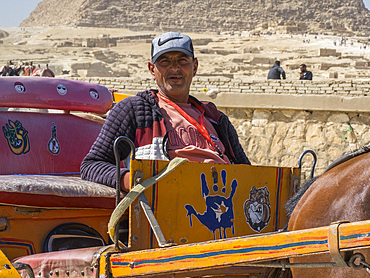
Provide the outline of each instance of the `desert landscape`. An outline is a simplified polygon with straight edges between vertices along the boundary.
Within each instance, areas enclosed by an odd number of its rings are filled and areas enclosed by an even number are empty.
[[[279,59],[288,79],[293,80],[299,79],[299,65],[305,63],[314,76],[314,80],[339,79],[370,79],[370,11],[366,9],[362,0],[329,1],[308,3],[302,0],[260,0],[256,1],[246,0],[222,1],[215,0],[197,1],[164,0],[155,2],[144,0],[137,1],[119,0],[115,1],[99,0],[64,0],[62,6],[57,0],[43,0],[17,28],[0,28],[0,66],[11,60],[18,64],[22,62],[31,62],[42,67],[49,66],[57,76],[72,77],[119,77],[148,78],[147,62],[150,58],[150,42],[156,36],[167,31],[176,31],[190,35],[194,41],[196,55],[200,60],[199,76],[219,76],[233,79],[266,80],[269,68]]]
[[[258,31],[230,31],[221,33],[186,33],[193,38],[196,54],[200,62],[198,76],[223,76],[231,78],[261,80],[266,79],[268,71],[276,59],[280,60],[281,64],[287,75],[287,79],[294,80],[299,79],[298,69],[300,64],[307,64],[308,70],[313,71],[314,80],[357,78],[355,79],[370,79],[370,37],[332,35],[317,33],[296,33],[286,34]],[[16,27],[12,28],[3,28],[0,32],[0,66],[10,60],[17,64],[24,62],[31,62],[42,67],[49,66],[58,77],[133,77],[146,78],[150,76],[147,70],[147,62],[150,58],[150,41],[161,32],[137,31],[121,28],[63,27]]]

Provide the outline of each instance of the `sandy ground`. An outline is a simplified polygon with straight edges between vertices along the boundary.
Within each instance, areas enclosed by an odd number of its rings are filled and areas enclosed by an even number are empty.
[[[369,38],[363,38],[347,37],[345,45],[340,45],[341,36],[313,35],[264,34],[259,36],[253,35],[248,32],[239,33],[210,34],[188,33],[194,40],[195,51],[200,63],[198,74],[204,76],[225,76],[233,78],[250,79],[265,79],[269,69],[276,60],[280,60],[283,67],[287,74],[287,79],[299,79],[298,66],[304,62],[314,74],[314,80],[324,80],[336,75],[340,78],[370,79],[370,45]],[[50,67],[58,76],[62,75],[62,70],[68,70],[70,75],[91,76],[109,76],[150,77],[147,68],[147,62],[150,58],[150,39],[159,34],[151,32],[136,32],[125,29],[103,28],[69,28],[65,27],[43,28],[25,28],[16,27],[1,29],[9,33],[8,37],[0,38],[0,65],[5,64],[9,59],[17,63],[21,61],[32,61],[43,66],[48,63]],[[97,47],[65,46],[67,41],[74,44],[76,40],[107,38],[121,38],[117,46]],[[319,49],[336,49],[336,55],[327,57],[319,56]]]

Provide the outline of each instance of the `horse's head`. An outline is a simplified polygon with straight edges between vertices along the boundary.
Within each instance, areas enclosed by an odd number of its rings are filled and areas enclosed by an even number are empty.
[[[49,77],[55,77],[54,72],[47,68],[45,69],[37,68],[33,70],[32,75],[32,76]]]
[[[48,69],[44,69],[41,76],[46,77],[55,77],[55,74],[51,70],[47,68]]]

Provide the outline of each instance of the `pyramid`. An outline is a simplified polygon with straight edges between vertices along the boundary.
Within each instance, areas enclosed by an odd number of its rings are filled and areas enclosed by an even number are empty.
[[[329,0],[325,1],[285,0],[162,0],[155,1],[143,0],[63,0],[63,2],[55,0],[43,0],[35,9],[28,18],[21,23],[20,27],[35,26],[78,26],[116,28],[127,28],[139,31],[167,31],[171,30],[193,32],[215,32],[253,30],[257,28],[277,28],[294,31],[300,31],[315,32],[324,30],[334,32],[361,32],[370,35],[370,11],[366,9],[362,0]]]

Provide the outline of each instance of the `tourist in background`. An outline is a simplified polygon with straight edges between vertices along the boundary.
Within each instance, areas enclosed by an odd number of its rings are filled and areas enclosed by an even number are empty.
[[[307,71],[306,66],[305,64],[301,64],[299,68],[300,68],[300,80],[312,80],[313,76],[312,72],[311,71]]]
[[[269,71],[267,79],[281,79],[282,76],[282,79],[286,79],[286,75],[284,70],[280,66],[280,61],[275,61],[274,65],[273,65]]]

